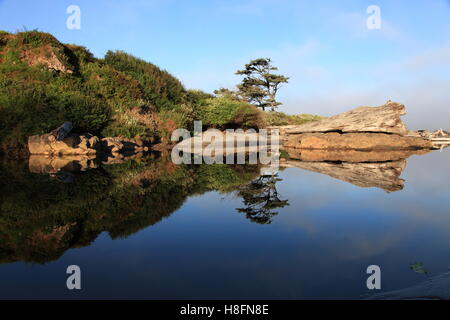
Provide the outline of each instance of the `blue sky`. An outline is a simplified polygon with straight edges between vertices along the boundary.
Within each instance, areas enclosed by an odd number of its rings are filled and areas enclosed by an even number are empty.
[[[88,47],[96,56],[102,57],[108,49],[124,50],[158,65],[179,77],[188,88],[197,88],[210,91],[222,86],[232,88],[240,79],[233,73],[250,59],[270,56],[283,74],[290,76],[291,82],[281,89],[279,99],[285,104],[279,109],[288,113],[315,113],[329,115],[362,105],[380,105],[389,99],[404,103],[409,114],[404,118],[411,128],[450,128],[450,1],[446,0],[324,0],[320,1],[268,0],[214,0],[210,1],[180,0],[39,0],[0,0],[0,28],[12,32],[25,28],[50,32],[63,42],[80,44]],[[368,15],[365,11],[369,5],[378,5],[381,9],[382,26],[380,30],[370,30],[365,26]],[[81,8],[81,30],[66,29],[67,7],[74,4]]]

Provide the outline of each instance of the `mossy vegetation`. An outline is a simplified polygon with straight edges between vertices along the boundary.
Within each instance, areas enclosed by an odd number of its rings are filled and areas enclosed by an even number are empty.
[[[96,58],[87,48],[71,44],[63,44],[50,34],[34,30],[15,33],[0,31],[0,150],[11,156],[26,154],[26,141],[29,136],[48,132],[68,120],[74,124],[74,132],[87,132],[102,136],[121,136],[125,138],[139,138],[169,143],[171,132],[178,128],[192,129],[194,120],[202,120],[205,128],[212,127],[220,129],[239,127],[246,128],[260,128],[267,125],[284,124],[289,116],[281,116],[277,113],[263,113],[254,106],[231,95],[221,94],[213,95],[197,90],[187,90],[180,81],[169,73],[150,63],[121,51],[108,51],[103,59]]]
[[[178,105],[186,102],[186,91],[181,82],[166,71],[159,68],[152,64],[121,51],[112,52],[108,51],[105,56],[104,63],[129,76],[137,82],[143,99],[158,111],[163,110],[172,110]]]

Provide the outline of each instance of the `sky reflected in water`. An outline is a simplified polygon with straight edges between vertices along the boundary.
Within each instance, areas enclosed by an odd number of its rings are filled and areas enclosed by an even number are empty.
[[[112,240],[106,232],[101,233],[91,245],[69,249],[56,261],[40,264],[25,262],[4,263],[0,265],[0,298],[132,298],[155,299],[359,299],[373,293],[366,288],[366,268],[373,264],[381,266],[382,292],[405,288],[447,271],[450,266],[450,173],[448,169],[450,150],[410,157],[401,177],[406,180],[404,190],[390,193],[374,188],[361,188],[325,175],[296,168],[288,168],[280,172],[277,187],[280,198],[289,201],[289,205],[278,209],[270,224],[255,224],[235,209],[242,207],[242,199],[235,192],[221,193],[214,191],[188,197],[182,206],[168,217],[129,236]],[[66,267],[72,264],[80,265],[82,272],[82,291],[70,291],[66,289]],[[422,261],[429,274],[416,273],[410,269],[410,265]]]

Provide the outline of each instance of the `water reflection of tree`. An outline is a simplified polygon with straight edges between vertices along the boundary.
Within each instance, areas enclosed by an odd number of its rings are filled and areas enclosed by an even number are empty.
[[[278,211],[275,210],[289,205],[288,200],[281,200],[276,186],[276,182],[283,181],[275,175],[265,176],[261,176],[250,183],[240,188],[238,195],[243,198],[243,200],[245,207],[236,209],[240,212],[245,213],[247,218],[254,222],[261,224],[271,224],[273,216],[277,215]]]
[[[84,172],[74,172],[73,183],[62,183],[58,180],[45,175],[29,173],[27,163],[2,163],[0,158],[0,180],[6,183],[0,184],[0,263],[23,261],[43,263],[58,259],[68,248],[87,246],[102,232],[107,232],[113,238],[124,238],[142,229],[157,223],[179,208],[189,195],[200,194],[210,191],[229,192],[255,178],[259,171],[259,167],[245,166],[209,165],[203,166],[176,166],[169,159],[129,161]]]

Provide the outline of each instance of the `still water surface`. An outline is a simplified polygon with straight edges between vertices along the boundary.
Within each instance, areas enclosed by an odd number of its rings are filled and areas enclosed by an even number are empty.
[[[297,168],[287,168],[279,172],[277,181],[257,180],[259,168],[216,166],[178,167],[162,160],[106,166],[74,174],[73,183],[63,183],[48,175],[29,173],[27,164],[4,164],[2,172],[0,231],[0,298],[128,298],[161,299],[358,299],[374,294],[366,288],[366,268],[373,264],[381,266],[382,292],[406,288],[448,271],[450,264],[450,149],[409,158],[401,177],[405,180],[404,189],[389,193],[378,188],[362,188],[326,175]],[[82,291],[66,290],[66,267],[74,264],[80,266],[82,273]],[[423,263],[423,270],[411,270],[411,264]]]

